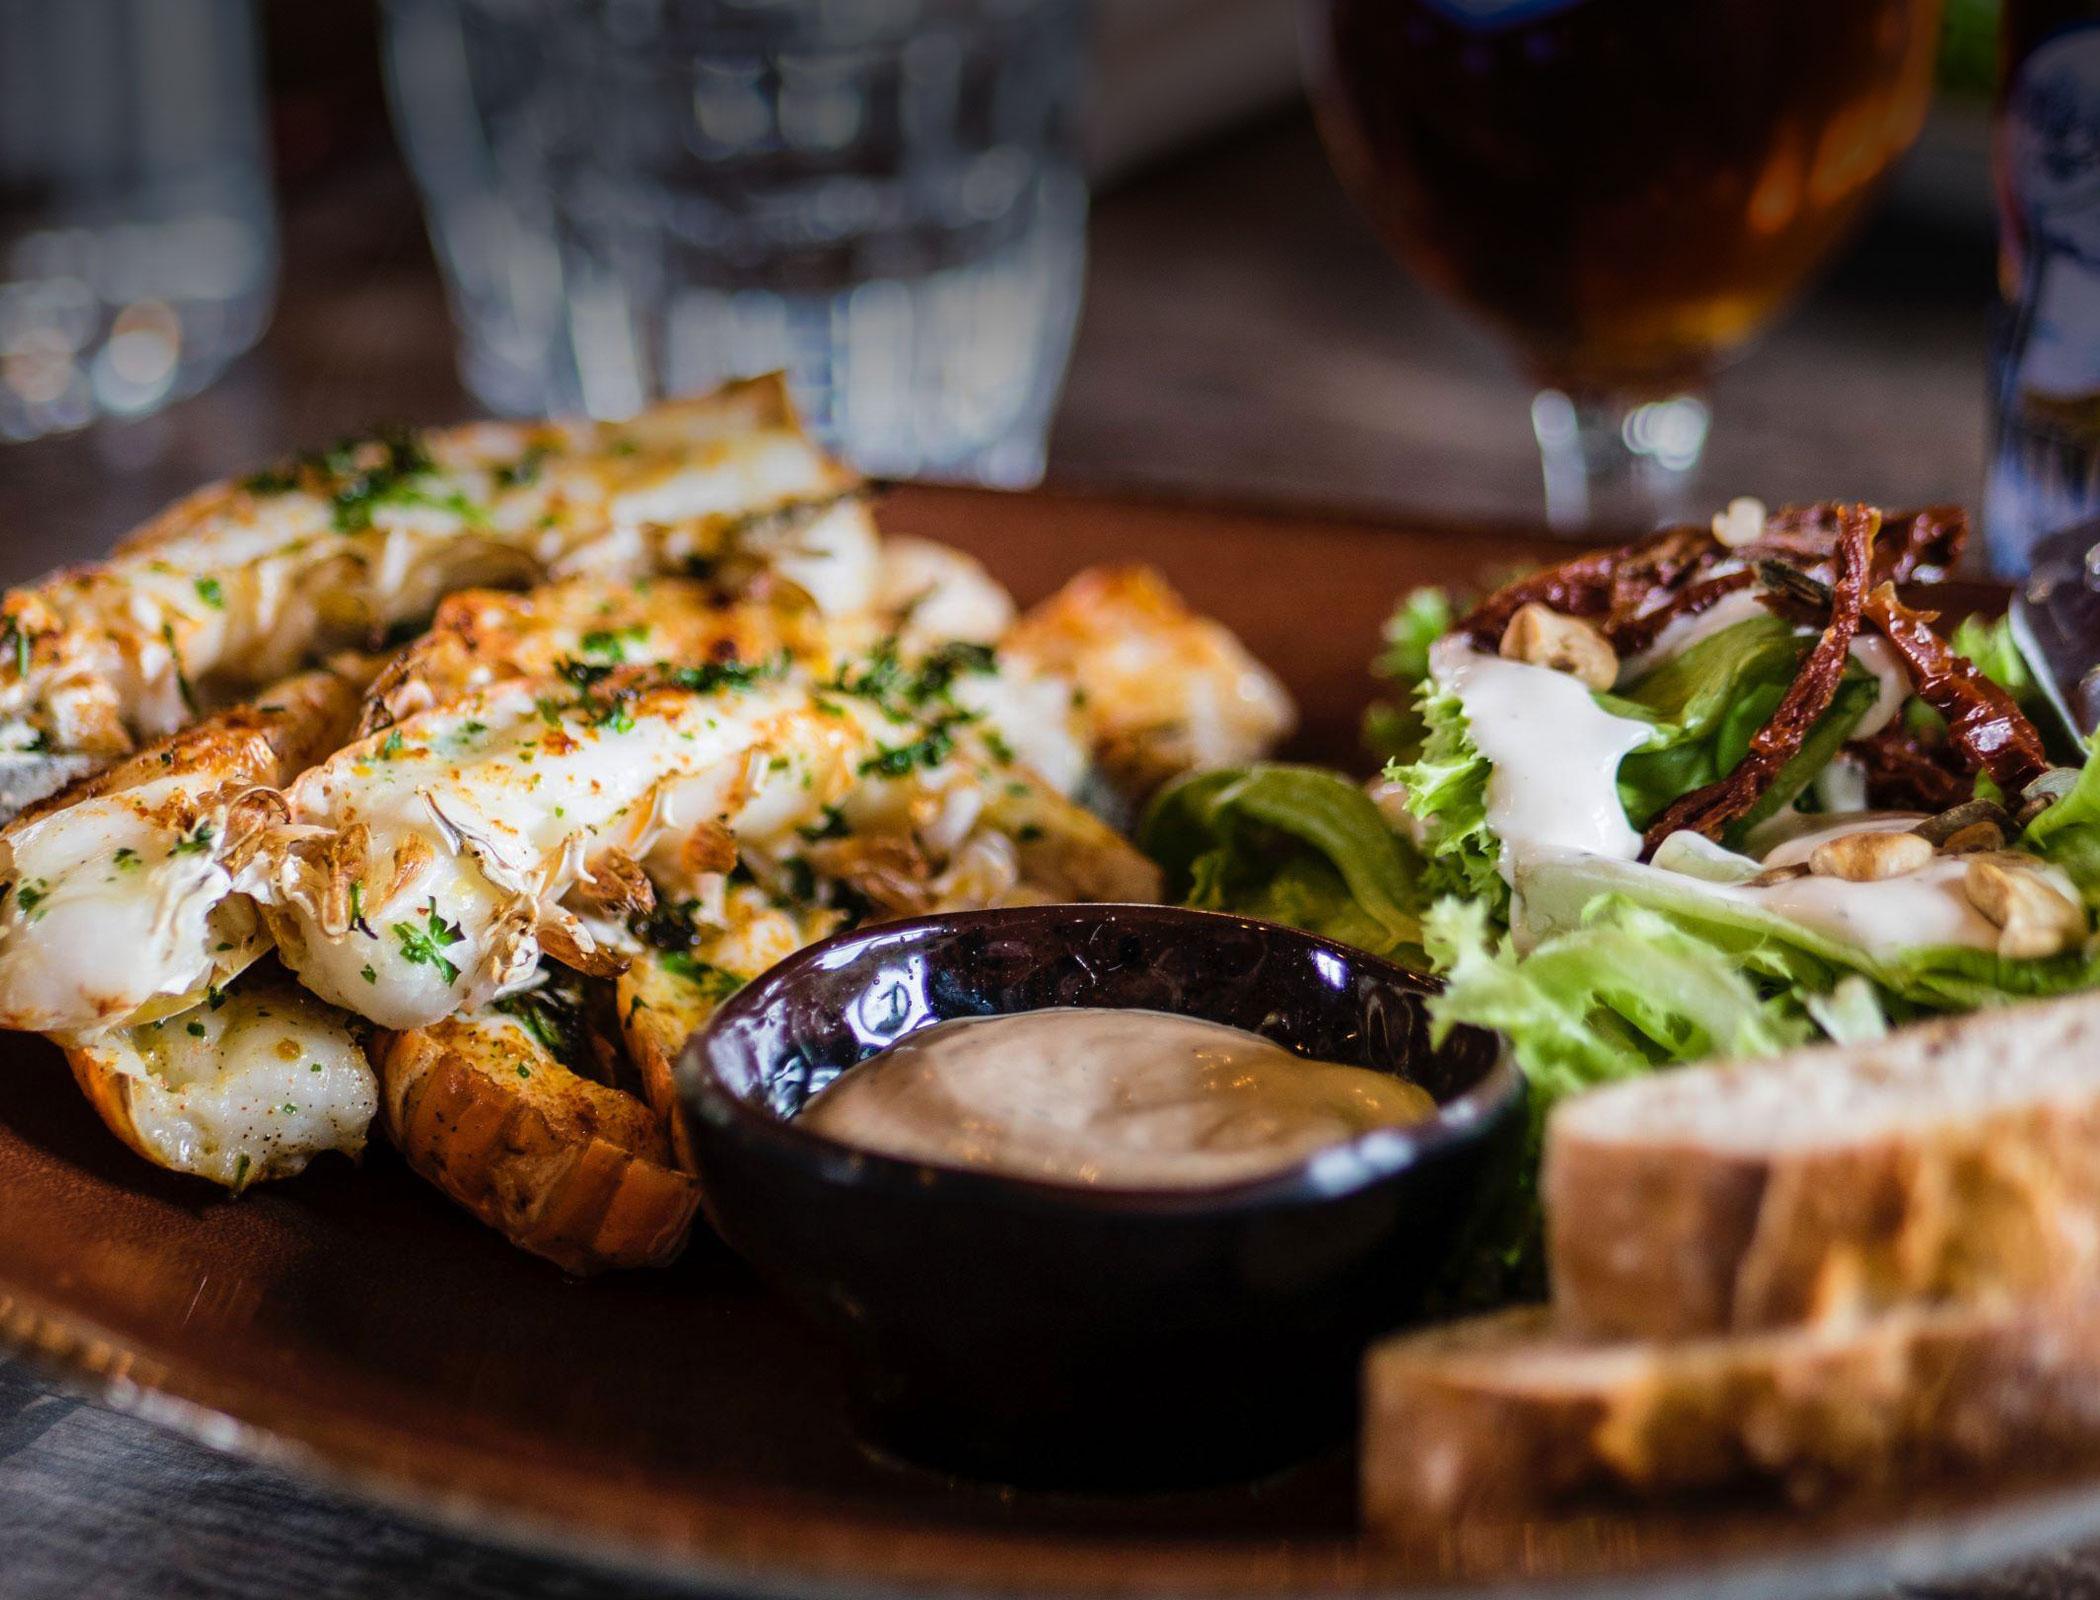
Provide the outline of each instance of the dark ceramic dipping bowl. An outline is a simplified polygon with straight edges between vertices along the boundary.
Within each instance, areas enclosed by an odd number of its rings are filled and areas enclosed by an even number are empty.
[[[1005,1481],[1080,1486],[1154,1485],[1244,1476],[1289,1461],[1345,1433],[1353,1416],[1357,1361],[1368,1339],[1407,1320],[1519,1141],[1522,1080],[1491,1034],[1464,1028],[1432,1050],[1423,999],[1434,986],[1386,962],[1291,929],[1224,915],[1153,906],[1050,906],[930,917],[851,932],[804,950],[745,987],[687,1047],[679,1069],[712,1219],[722,1238],[847,1345],[864,1426],[884,1446],[913,1459]],[[1440,1115],[1415,1127],[1372,1132],[1280,1174],[1221,1187],[1167,1192],[1067,1187],[868,1154],[799,1128],[793,1119],[809,1097],[859,1061],[933,1022],[1056,1006],[1149,1007],[1255,1030],[1303,1054],[1407,1075],[1440,1101]]]

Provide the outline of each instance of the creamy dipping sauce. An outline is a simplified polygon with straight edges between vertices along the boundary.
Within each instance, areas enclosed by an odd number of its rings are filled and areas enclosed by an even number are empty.
[[[1368,1069],[1302,1058],[1248,1031],[1148,1009],[1054,1008],[1008,1015],[944,1022],[911,1035],[845,1073],[806,1105],[797,1123],[843,1143],[915,1161],[1077,1186],[1176,1189],[1228,1184],[1279,1172],[1372,1129],[1422,1122],[1435,1113],[1434,1099],[1412,1082]]]

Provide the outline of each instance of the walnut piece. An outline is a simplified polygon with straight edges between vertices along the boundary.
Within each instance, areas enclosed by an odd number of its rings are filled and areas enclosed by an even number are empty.
[[[2032,959],[2056,955],[2084,938],[2087,930],[2084,909],[2034,870],[2018,862],[1983,854],[1970,862],[1963,879],[1964,892],[1975,909],[2000,930],[1997,953],[2008,958]]]
[[[1499,652],[1502,657],[1571,674],[1593,690],[1609,690],[1616,681],[1619,663],[1616,651],[1600,631],[1583,619],[1564,615],[1537,601],[1522,605],[1512,617],[1500,641]]]
[[[1935,853],[1931,843],[1913,832],[1876,830],[1851,833],[1825,841],[1815,847],[1808,861],[1811,874],[1854,882],[1880,881],[1913,873],[1931,861]]]
[[[1712,530],[1715,538],[1726,548],[1737,549],[1756,542],[1764,534],[1767,518],[1767,507],[1760,499],[1744,496],[1731,499],[1725,511],[1715,514],[1712,520]]]

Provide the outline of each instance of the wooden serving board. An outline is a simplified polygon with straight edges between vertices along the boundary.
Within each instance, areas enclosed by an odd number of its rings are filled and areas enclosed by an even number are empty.
[[[1259,1484],[1193,1494],[1114,1499],[1020,1493],[946,1479],[874,1457],[852,1435],[832,1354],[704,1235],[674,1270],[573,1283],[466,1218],[379,1148],[358,1171],[337,1162],[237,1200],[145,1165],[105,1133],[47,1046],[0,1035],[0,1228],[0,1337],[105,1398],[207,1439],[471,1532],[683,1578],[717,1592],[959,1592],[989,1594],[1385,1593],[1586,1575],[1612,1593],[1711,1587],[1724,1573],[1769,1593],[1935,1571],[2055,1545],[2100,1530],[2100,1477],[2068,1476],[1819,1520],[1741,1512],[1667,1523],[1630,1517],[1517,1531],[1512,1538],[1407,1553],[1365,1548],[1354,1535],[1354,1470],[1346,1451]],[[1027,603],[1089,563],[1150,561],[1283,674],[1305,714],[1292,754],[1350,763],[1380,623],[1398,592],[1420,582],[1463,582],[1553,550],[1544,540],[1083,497],[907,489],[884,505],[885,527],[946,540],[977,553]]]

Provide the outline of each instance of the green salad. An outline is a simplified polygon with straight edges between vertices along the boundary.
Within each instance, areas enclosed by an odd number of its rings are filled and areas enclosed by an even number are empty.
[[[2100,983],[2091,912],[2100,905],[2100,765],[2053,728],[2002,623],[1973,618],[1944,633],[1931,606],[1966,532],[1958,514],[1822,505],[1666,533],[1517,580],[1468,609],[1437,590],[1400,600],[1375,669],[1390,689],[1365,728],[1383,772],[1368,786],[1328,769],[1269,764],[1192,775],[1156,797],[1140,837],[1186,903],[1270,918],[1322,933],[1441,976],[1437,1026],[1476,1023],[1504,1032],[1528,1078],[1535,1129],[1557,1098],[1590,1085],[1709,1057],[1767,1054],[1816,1039],[1856,1041],[1928,1013],[1968,1010]],[[1534,1224],[1523,1203],[1502,1220],[1499,1259],[1521,1277]]]

